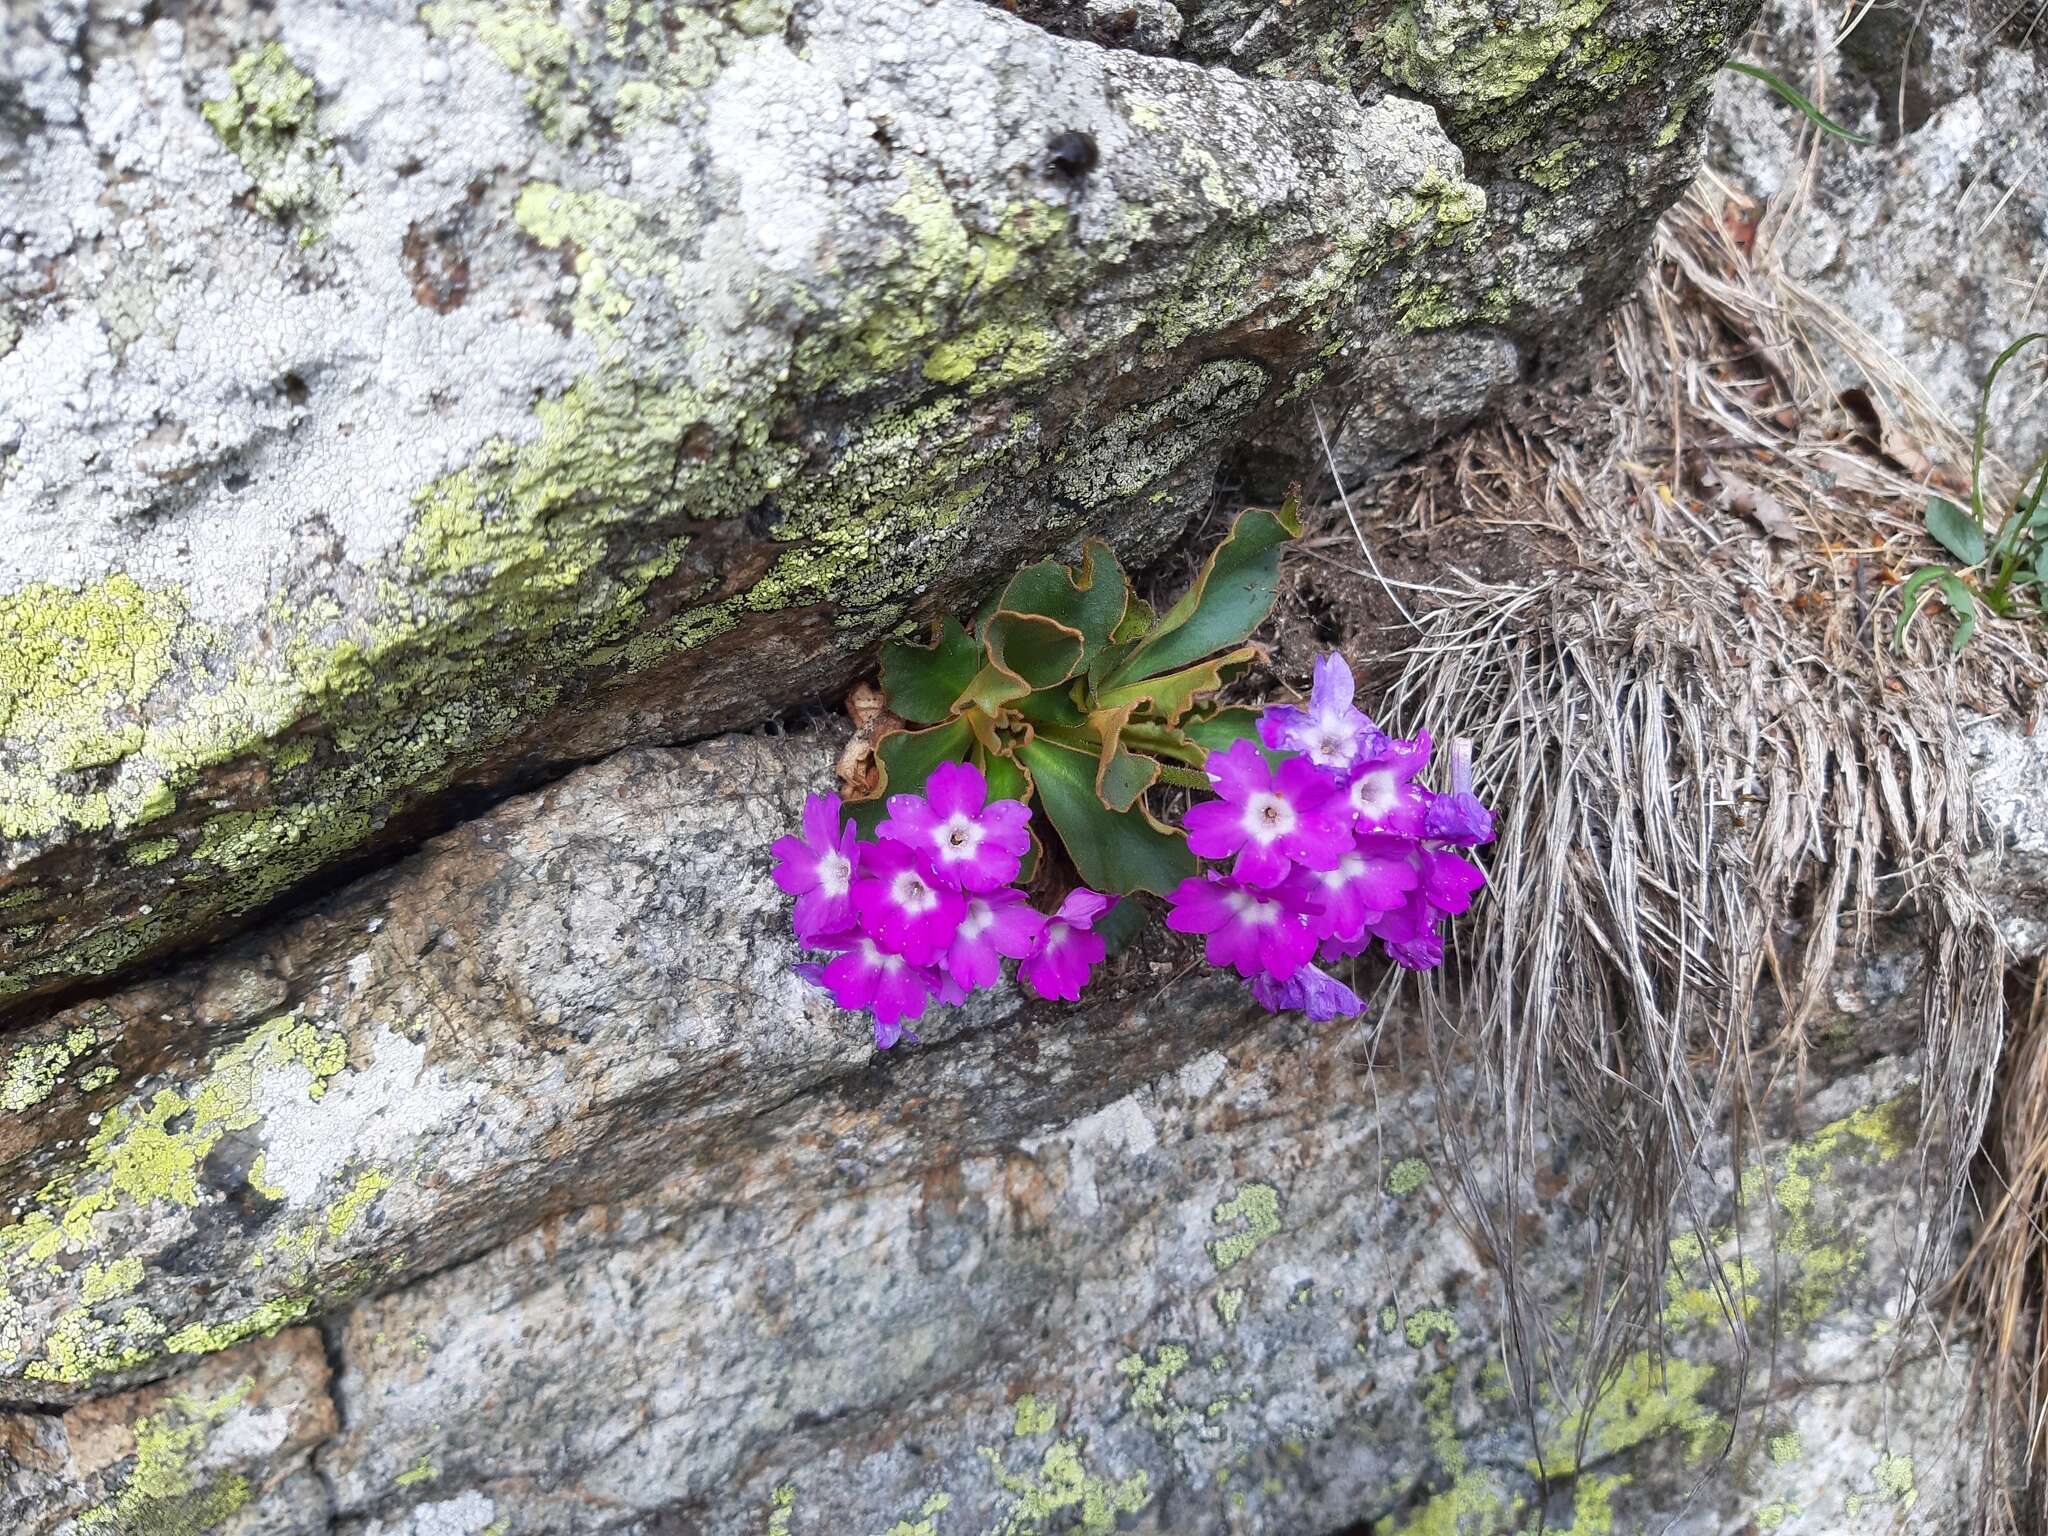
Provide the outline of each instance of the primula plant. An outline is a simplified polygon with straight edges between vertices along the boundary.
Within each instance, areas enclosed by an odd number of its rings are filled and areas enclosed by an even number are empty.
[[[905,724],[877,740],[878,784],[855,801],[811,795],[802,832],[774,844],[776,883],[793,897],[798,942],[833,957],[797,967],[842,1007],[871,1014],[878,1047],[893,1046],[932,1003],[954,1004],[1000,980],[1003,958],[1039,996],[1074,1001],[1104,956],[1142,921],[1139,892],[1165,898],[1169,928],[1202,937],[1208,963],[1237,972],[1264,1006],[1325,1020],[1362,1011],[1357,994],[1318,965],[1361,954],[1377,940],[1398,965],[1427,970],[1443,960],[1442,918],[1466,910],[1485,875],[1457,851],[1492,840],[1494,818],[1472,793],[1469,748],[1454,746],[1447,792],[1417,782],[1432,755],[1428,735],[1394,739],[1353,706],[1353,675],[1338,654],[1319,660],[1308,705],[1219,706],[1217,693],[1261,653],[1249,638],[1274,605],[1280,545],[1301,533],[1293,504],[1243,512],[1180,601],[1156,616],[1134,593],[1108,546],[1090,540],[1078,571],[1049,560],[1023,571],[967,627],[946,620],[928,645],[890,645],[881,673],[889,707]],[[1035,910],[1023,889],[1070,867],[1080,878],[1051,912]],[[1198,794],[1176,827],[1155,816],[1148,797],[1162,785]]]

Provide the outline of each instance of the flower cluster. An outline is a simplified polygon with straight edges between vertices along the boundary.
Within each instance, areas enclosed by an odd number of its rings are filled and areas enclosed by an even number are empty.
[[[1050,916],[1030,908],[1016,882],[1030,842],[1028,807],[1016,800],[989,801],[985,776],[970,763],[946,763],[933,771],[922,794],[892,795],[874,841],[861,841],[836,797],[814,794],[806,800],[802,836],[785,836],[773,844],[775,884],[795,898],[793,921],[798,940],[806,949],[834,952],[834,959],[797,966],[798,974],[829,992],[840,1007],[873,1013],[875,1043],[883,1050],[912,1035],[905,1026],[921,1017],[932,998],[949,1006],[998,981],[1002,958],[1016,959],[1020,977],[1045,998],[1076,999],[1106,947],[1093,926],[1114,900],[1084,888],[1073,891]]]
[[[1169,896],[1168,927],[1204,937],[1208,962],[1237,970],[1268,1009],[1303,1011],[1317,1020],[1356,1015],[1364,1006],[1355,993],[1313,963],[1359,954],[1377,939],[1397,964],[1427,970],[1443,961],[1442,918],[1465,911],[1486,879],[1479,867],[1452,850],[1492,840],[1493,816],[1472,794],[1469,745],[1453,745],[1449,793],[1437,793],[1414,782],[1432,754],[1427,732],[1407,740],[1389,737],[1353,706],[1353,680],[1347,664],[1334,652],[1318,661],[1309,706],[1269,706],[1258,720],[1259,735],[1272,756],[1245,739],[1209,757],[1206,770],[1218,798],[1191,807],[1183,822],[1194,854],[1230,864],[1184,880]]]

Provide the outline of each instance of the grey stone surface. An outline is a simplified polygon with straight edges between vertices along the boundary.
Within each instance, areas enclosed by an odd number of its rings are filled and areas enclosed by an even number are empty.
[[[787,908],[766,877],[765,845],[829,773],[830,740],[731,737],[683,751],[629,751],[500,807],[288,923],[13,1037],[0,1069],[0,1402],[100,1408],[148,1377],[180,1391],[222,1362],[305,1354],[303,1321],[327,1330],[335,1418],[306,1474],[297,1439],[251,1475],[231,1529],[347,1532],[808,1531],[1321,1531],[1369,1518],[1389,1532],[1519,1531],[1541,1506],[1554,1527],[1708,1531],[1941,1529],[1957,1508],[1970,1449],[1953,1431],[1970,1358],[1936,1353],[1903,1288],[1921,1226],[1910,1156],[1916,1066],[1901,1033],[1920,974],[1908,956],[1874,957],[1844,976],[1845,1028],[1816,1027],[1803,1096],[1784,1086],[1762,1108],[1768,1151],[1709,1157],[1694,1192],[1701,1225],[1674,1243],[1658,1331],[1622,1350],[1615,1392],[1589,1418],[1539,1374],[1525,1415],[1507,1395],[1498,1272],[1452,1187],[1427,1056],[1406,1010],[1331,1028],[1261,1014],[1236,984],[1189,974],[1159,946],[1134,950],[1083,1008],[1039,1008],[1005,992],[888,1056],[788,976]],[[1522,1221],[1527,1284],[1565,1344],[1613,1174],[1582,1163],[1557,1127],[1542,1208]],[[0,1421],[29,1519],[69,1518],[129,1486],[70,1475],[46,1414]],[[1985,748],[1985,812],[2013,843],[2032,837],[2040,739],[2011,735]]]
[[[960,608],[1026,558],[1091,528],[1132,554],[1158,549],[1208,498],[1218,465],[1256,443],[1301,459],[1300,407],[1317,388],[1334,411],[1361,370],[1389,420],[1358,416],[1362,459],[1419,446],[1627,287],[1653,219],[1690,173],[1700,94],[1751,8],[1747,0],[1524,5],[1509,19],[1471,0],[1354,13],[1350,6],[1004,7],[967,0],[733,0],[655,9],[515,0],[217,3],[126,13],[63,0],[24,8],[0,62],[0,545],[0,1006],[63,989],[219,933],[339,861],[452,819],[470,788],[515,785],[562,763],[748,723],[848,680],[876,637],[907,619]],[[1093,166],[1061,169],[1050,148],[1065,133],[1090,136]]]
[[[2038,21],[2025,7],[1988,9],[1966,4],[1859,7],[1856,26],[1839,45],[1804,0],[1771,0],[1743,52],[1820,100],[1831,117],[1878,141],[1863,147],[1823,139],[1815,151],[1803,118],[1754,81],[1716,95],[1712,136],[1715,167],[1748,194],[1794,209],[1774,231],[1772,258],[1816,300],[1802,325],[1832,368],[1838,389],[1863,384],[1865,375],[1833,339],[1843,320],[1877,342],[1906,388],[1919,391],[1966,432],[1973,428],[1983,381],[2001,349],[2048,319],[2042,252],[2048,249],[2048,187],[2041,175],[2048,139],[2040,106],[2048,80]],[[2017,467],[2048,449],[2039,411],[2021,407],[2048,377],[2048,360],[2023,357],[1998,395],[1991,445]]]

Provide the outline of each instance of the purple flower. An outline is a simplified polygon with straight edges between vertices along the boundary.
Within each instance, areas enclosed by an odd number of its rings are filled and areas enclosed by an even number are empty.
[[[938,988],[937,978],[928,970],[880,949],[872,939],[859,935],[850,948],[819,968],[816,979],[843,1009],[873,1011],[877,1048],[888,1049],[903,1033],[900,1022],[920,1018],[930,997]]]
[[[1276,885],[1287,876],[1291,861],[1312,869],[1334,868],[1351,842],[1331,785],[1306,759],[1287,758],[1275,770],[1254,744],[1240,739],[1226,751],[1210,754],[1205,768],[1221,799],[1192,806],[1184,818],[1190,849],[1201,858],[1220,858],[1236,853],[1235,877],[1259,886]]]
[[[1212,966],[1230,966],[1247,979],[1261,973],[1276,978],[1286,978],[1309,960],[1317,944],[1305,910],[1294,903],[1295,889],[1267,890],[1236,879],[1212,875],[1187,878],[1168,895],[1167,927],[1178,932],[1206,935],[1205,957]]]
[[[1354,679],[1342,656],[1331,651],[1317,661],[1308,709],[1287,705],[1268,706],[1258,722],[1259,735],[1269,749],[1302,751],[1317,767],[1343,776],[1362,756],[1372,756],[1384,749],[1387,739],[1367,717],[1353,707]]]
[[[1486,875],[1477,865],[1453,853],[1424,849],[1417,854],[1419,873],[1419,893],[1428,906],[1442,913],[1457,914],[1467,910],[1475,893],[1486,884]]]
[[[1471,793],[1472,745],[1468,739],[1458,738],[1453,741],[1451,749],[1451,790],[1449,794],[1430,796],[1424,820],[1423,834],[1429,839],[1466,846],[1474,846],[1492,841],[1495,835],[1494,814]]]
[[[1044,998],[1076,1001],[1094,966],[1102,961],[1106,953],[1105,941],[1091,930],[1094,922],[1114,905],[1113,899],[1083,887],[1070,892],[1056,913],[1046,921],[1043,940],[1036,952],[1020,961],[1018,975]]]
[[[987,782],[979,769],[968,763],[944,763],[931,773],[923,795],[896,795],[888,798],[889,817],[878,829],[878,836],[908,847],[923,857],[939,881],[969,891],[988,891],[1015,880],[1029,845],[1029,810],[1022,802],[1008,799],[987,803]]]
[[[859,862],[857,831],[850,823],[841,826],[842,806],[836,797],[812,793],[806,800],[802,818],[804,837],[785,836],[776,840],[770,850],[778,862],[771,875],[780,889],[796,897],[792,922],[798,938],[806,947],[819,947],[818,936],[850,927],[852,920],[850,894]]]
[[[1354,849],[1344,855],[1335,869],[1317,872],[1300,872],[1299,877],[1313,893],[1307,904],[1315,911],[1311,926],[1320,937],[1358,938],[1371,915],[1397,907],[1421,881],[1422,874],[1410,857],[1408,840],[1388,835],[1369,833],[1357,839]]]
[[[859,873],[852,891],[852,902],[862,928],[887,953],[901,957],[915,967],[928,964],[949,947],[966,911],[963,895],[935,882],[923,862],[910,848],[899,843],[876,843],[864,848]]]
[[[1279,980],[1263,974],[1250,980],[1250,988],[1256,1000],[1272,1012],[1302,1011],[1314,1022],[1326,1022],[1339,1017],[1354,1017],[1364,1011],[1365,1004],[1350,988],[1311,964],[1305,964],[1289,977]]]
[[[1427,763],[1432,747],[1426,730],[1410,740],[1387,740],[1383,751],[1362,761],[1346,792],[1358,832],[1382,831],[1413,837],[1422,833],[1429,793],[1412,782],[1414,777]]]
[[[1389,955],[1403,967],[1415,970],[1432,969],[1441,964],[1444,952],[1438,917],[1417,891],[1400,907],[1370,919],[1367,932],[1381,940]]]
[[[1000,974],[1000,956],[1024,960],[1036,953],[1045,937],[1048,919],[1025,904],[1022,891],[1006,887],[968,896],[965,913],[944,959],[944,973],[964,992],[994,985]]]

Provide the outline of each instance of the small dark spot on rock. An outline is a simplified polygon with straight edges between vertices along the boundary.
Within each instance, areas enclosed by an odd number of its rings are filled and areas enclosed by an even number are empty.
[[[287,402],[296,405],[304,404],[309,398],[310,394],[309,387],[301,377],[295,373],[286,373],[281,381],[281,390]]]
[[[1090,134],[1077,130],[1067,130],[1052,137],[1047,148],[1049,167],[1054,174],[1078,181],[1097,165],[1099,158],[1098,146]]]
[[[414,220],[402,240],[402,253],[416,302],[439,313],[447,313],[465,301],[470,289],[470,266],[457,229],[445,226],[429,229]]]

